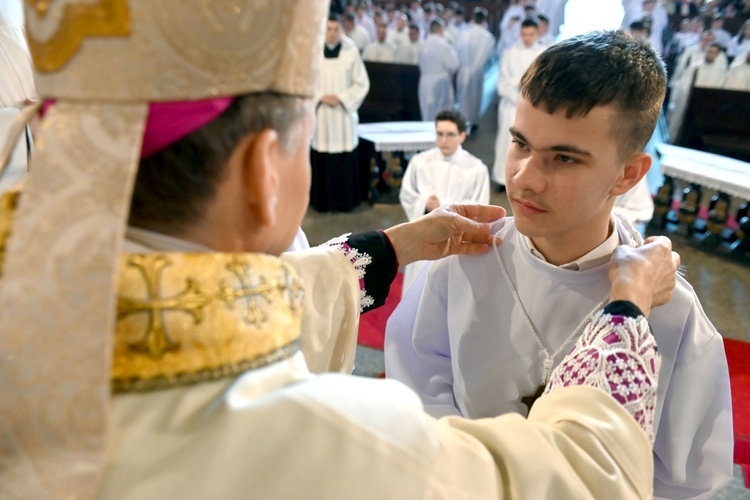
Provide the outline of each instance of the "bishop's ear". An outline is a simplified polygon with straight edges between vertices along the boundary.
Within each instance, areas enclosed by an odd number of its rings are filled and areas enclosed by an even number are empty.
[[[241,163],[234,166],[240,169],[241,173],[240,179],[245,195],[245,202],[248,214],[259,227],[270,226],[276,224],[279,180],[278,172],[276,168],[278,154],[280,146],[277,132],[271,129],[265,129],[260,132],[249,135],[241,141],[232,155],[232,159]]]
[[[623,194],[629,190],[634,186],[646,175],[650,168],[652,163],[652,158],[648,153],[640,152],[630,157],[627,161],[620,177],[613,187],[610,193],[614,196],[618,196]]]

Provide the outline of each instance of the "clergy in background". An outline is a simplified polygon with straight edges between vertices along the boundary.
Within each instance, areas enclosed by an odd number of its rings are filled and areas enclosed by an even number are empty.
[[[343,27],[345,35],[350,39],[359,50],[361,52],[370,44],[371,40],[370,36],[367,30],[357,23],[357,20],[355,15],[351,13],[345,13],[343,17]]]
[[[395,60],[396,63],[401,64],[418,65],[418,60],[419,48],[421,41],[420,30],[419,26],[415,24],[411,24],[409,27],[409,43],[401,46],[396,49]]]
[[[348,213],[361,202],[360,176],[355,152],[358,144],[358,110],[369,90],[369,80],[365,66],[356,47],[347,39],[343,39],[340,19],[336,16],[330,16],[327,22],[324,55],[320,71],[320,80],[315,98],[316,114],[316,124],[313,138],[311,155],[312,177],[310,205],[319,212],[339,211]]]
[[[537,19],[529,18],[523,21],[521,26],[521,39],[514,45],[506,50],[502,57],[497,87],[500,100],[498,107],[498,133],[495,145],[495,157],[492,175],[492,179],[503,191],[505,184],[505,166],[506,156],[512,139],[508,130],[514,119],[519,98],[521,78],[526,70],[537,56],[543,52],[545,48],[538,43],[539,32]]]
[[[443,37],[443,28],[444,24],[441,19],[434,19],[429,26],[429,34],[419,47],[418,62],[420,73],[418,88],[419,100],[422,121],[432,121],[440,110],[454,107],[455,101],[453,85],[453,78],[459,67],[458,57],[454,49]]]
[[[477,6],[473,12],[473,19],[471,25],[458,36],[457,45],[457,51],[460,67],[457,78],[457,96],[459,108],[466,118],[472,128],[478,123],[483,92],[484,76],[484,69],[491,57],[495,42],[494,37],[490,34],[485,25],[488,14],[486,9]]]
[[[366,61],[389,63],[394,62],[395,59],[396,45],[387,39],[388,32],[387,30],[387,26],[384,22],[380,22],[377,26],[377,39],[369,44],[367,46],[362,53],[362,59]]]
[[[399,198],[408,220],[413,220],[436,209],[441,205],[459,203],[476,203],[487,204],[490,200],[490,189],[488,168],[482,161],[461,147],[466,138],[467,125],[466,118],[458,111],[447,109],[438,113],[435,120],[436,136],[436,147],[418,154],[411,159],[404,175],[400,189]],[[406,266],[403,287],[404,294],[416,277],[425,262],[421,261]]]
[[[724,88],[729,90],[750,91],[750,51],[736,58],[733,62],[727,74],[726,79],[724,84]]]
[[[684,118],[691,90],[693,87],[712,88],[721,88],[724,84],[727,73],[727,60],[723,50],[718,43],[713,43],[708,49],[703,58],[690,66],[684,71],[679,80],[673,82],[669,105],[668,126],[670,139],[673,143],[678,137]]]

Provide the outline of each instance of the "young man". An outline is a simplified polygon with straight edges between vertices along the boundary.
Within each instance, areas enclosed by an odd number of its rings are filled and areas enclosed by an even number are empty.
[[[467,123],[465,118],[460,112],[453,110],[443,110],[436,115],[435,123],[437,140],[436,147],[418,154],[411,159],[404,175],[400,189],[399,199],[409,221],[414,220],[442,205],[460,203],[474,203],[487,204],[490,200],[489,176],[487,166],[480,160],[463,149],[462,145],[466,138]],[[406,266],[403,287],[404,294],[416,277],[425,262],[418,262]]]
[[[539,31],[536,19],[530,18],[524,20],[521,24],[521,39],[514,45],[506,50],[502,58],[497,88],[500,99],[498,107],[498,134],[495,145],[495,159],[491,178],[502,191],[505,185],[505,171],[506,155],[510,146],[510,137],[506,132],[513,122],[519,97],[521,79],[527,69],[536,57],[544,51],[545,47],[538,44]]]
[[[409,27],[409,43],[397,48],[395,56],[395,62],[399,64],[403,64],[418,65],[418,56],[421,39],[419,26],[415,24],[411,24]]]
[[[618,245],[640,245],[640,238],[630,226],[611,214],[615,198],[635,186],[651,167],[651,156],[642,152],[654,129],[666,89],[666,74],[660,58],[651,48],[627,34],[613,31],[585,34],[554,45],[538,57],[523,77],[517,114],[509,132],[514,142],[507,156],[506,185],[514,216],[494,226],[503,242],[496,251],[476,259],[448,258],[423,271],[388,323],[385,348],[387,376],[402,381],[418,392],[429,414],[483,418],[511,412],[526,415],[566,348],[579,336],[587,317],[608,298],[607,262]],[[690,285],[680,278],[672,302],[652,312],[651,323],[663,360],[660,376],[669,382],[659,388],[654,426],[654,496],[675,498],[712,495],[728,481],[732,473],[732,427],[728,372],[721,337],[706,317]]]
[[[387,26],[384,22],[380,22],[377,26],[377,39],[373,41],[366,47],[362,53],[362,59],[366,61],[389,63],[395,62],[396,45],[387,39],[388,34],[388,30]]]
[[[310,204],[318,212],[350,212],[361,202],[361,182],[356,152],[358,144],[357,126],[359,121],[358,110],[368,93],[370,84],[366,69],[358,50],[348,38],[343,38],[340,17],[333,15],[327,20],[319,84],[315,105],[316,121],[311,151],[312,181]]]
[[[39,145],[13,221],[0,288],[1,317],[0,498],[330,498],[506,497],[511,493],[536,499],[556,493],[573,498],[592,495],[649,496],[651,469],[648,435],[605,376],[572,385],[564,380],[539,401],[528,421],[511,415],[478,423],[453,419],[440,422],[425,416],[416,396],[398,383],[336,375],[312,377],[299,353],[302,283],[278,252],[288,247],[305,210],[309,185],[308,148],[313,126],[313,99],[328,1],[245,1],[238,9],[201,10],[201,2],[170,4],[133,0],[111,13],[109,29],[92,40],[77,28],[92,14],[83,8],[68,12],[74,30],[60,32],[53,48],[79,42],[76,52],[49,51],[36,44],[49,36],[49,12],[27,4],[27,19],[41,97],[57,99],[44,119]],[[635,360],[633,374],[643,378],[643,396],[654,399],[659,358],[644,315],[671,296],[676,260],[666,240],[640,249],[620,252],[613,263],[611,304],[596,318],[580,348],[603,354],[612,338],[622,338],[624,324],[635,343],[613,347],[623,355],[647,354],[654,364]],[[359,277],[346,257],[331,249],[328,253],[348,271],[346,279],[318,272],[310,262],[312,292],[349,300],[359,297]],[[152,234],[143,252],[133,248],[120,254],[126,218]],[[418,239],[410,222],[393,244],[397,258]],[[478,225],[442,210],[433,216],[459,229]],[[455,241],[433,240],[436,256],[461,246],[460,231]],[[503,212],[491,207],[468,207],[467,216]],[[0,203],[0,221],[7,222],[14,204]],[[603,355],[595,366],[612,371],[614,364]],[[5,248],[8,227],[3,223],[0,248]],[[259,65],[256,55],[262,47],[267,64]],[[529,462],[528,445],[540,454]],[[176,87],[175,73],[185,77]]]

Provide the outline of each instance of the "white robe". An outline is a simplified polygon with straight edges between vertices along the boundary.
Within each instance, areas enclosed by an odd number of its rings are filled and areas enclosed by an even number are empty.
[[[484,77],[484,67],[491,58],[495,41],[493,36],[482,26],[472,23],[470,27],[459,35],[457,42],[457,51],[460,67],[457,77],[457,97],[459,108],[470,123],[474,124],[478,123],[483,91]]]
[[[692,87],[713,88],[722,88],[727,74],[727,60],[723,53],[720,53],[712,64],[706,63],[705,59],[687,68],[680,79],[673,84],[670,99],[668,121],[669,136],[672,143],[676,140],[683,122]]]
[[[525,414],[527,409],[520,398],[533,394],[542,382],[543,356],[500,270],[494,250],[472,258],[460,256],[437,261],[422,273],[387,323],[385,353],[386,373],[416,390],[431,415],[461,415],[478,419],[511,412]],[[651,311],[649,321],[662,358],[654,426],[655,496],[672,498],[707,497],[725,485],[732,476],[733,441],[731,399],[727,364],[722,339],[706,316],[691,286],[679,276],[672,301]],[[521,234],[516,231],[512,218],[505,218],[492,226],[504,240],[498,250],[523,304],[548,351],[553,352],[568,338],[575,328],[609,292],[608,263],[578,272],[553,266],[532,255]],[[627,244],[634,239],[618,219],[616,225],[621,244]],[[563,359],[563,353],[554,360],[555,366]]]
[[[735,36],[732,40],[727,51],[728,56],[737,57],[750,52],[750,37],[746,37],[741,41],[739,40],[739,36]]]
[[[350,33],[346,34],[358,49],[361,53],[371,42],[371,39],[369,34],[366,29],[361,26],[357,24]]]
[[[648,223],[653,216],[654,207],[653,198],[649,189],[646,175],[638,182],[638,184],[622,195],[618,196],[616,199],[613,211],[619,213],[635,226],[641,224]]]
[[[500,25],[500,34],[496,50],[497,54],[501,57],[507,49],[517,43],[520,39],[520,32],[522,20],[525,18],[525,12],[523,6],[519,5],[510,5],[504,12]],[[520,20],[513,21],[513,18],[519,18]]]
[[[411,43],[409,36],[409,32],[408,28],[403,29],[405,30],[399,31],[396,29],[388,31],[387,37],[387,41],[391,43],[397,48],[407,44]]]
[[[458,58],[456,52],[444,38],[435,34],[431,34],[420,44],[418,56],[418,63],[420,70],[420,76],[418,89],[420,109],[423,121],[433,121],[437,113],[445,109],[453,108],[455,100],[452,79],[459,66]]]
[[[322,58],[319,83],[314,100],[316,107],[316,124],[311,147],[318,152],[330,153],[352,152],[358,144],[357,126],[359,121],[358,110],[369,90],[369,79],[364,64],[356,47],[347,39],[343,39],[338,58]],[[321,103],[320,98],[326,94],[336,94],[342,103],[334,108]]]
[[[729,70],[724,84],[724,88],[729,90],[750,91],[750,63],[745,62],[737,65],[732,65]],[[749,53],[746,57],[750,57]]]
[[[395,61],[396,46],[392,43],[388,41],[382,42],[376,40],[370,43],[364,50],[362,54],[362,59],[366,61],[389,63],[391,63]]]
[[[488,204],[490,200],[490,189],[488,167],[480,160],[460,147],[452,157],[444,157],[437,147],[415,155],[410,162],[403,177],[400,189],[399,199],[409,221],[424,215],[429,197],[434,194],[440,201],[441,205],[453,203],[477,203]],[[405,267],[403,289],[404,294],[426,262],[418,261]]]
[[[418,65],[418,58],[420,43],[422,43],[418,40],[415,42],[410,42],[406,45],[401,46],[396,49],[395,62],[401,64]]]
[[[519,42],[505,51],[501,62],[497,88],[500,99],[498,107],[498,133],[495,146],[495,158],[492,175],[492,180],[499,184],[505,185],[505,166],[506,156],[512,140],[508,130],[514,122],[517,105],[520,95],[520,83],[523,75],[535,58],[546,49],[537,43],[531,47],[526,47],[523,42]]]
[[[465,498],[488,499],[533,498],[645,498],[651,494],[648,479],[653,469],[648,440],[629,413],[609,395],[592,387],[565,387],[541,398],[527,420],[513,414],[478,422],[455,419],[436,420],[424,414],[418,396],[398,382],[333,374],[316,376],[309,373],[301,356],[297,355],[234,378],[158,391],[115,395],[110,408],[108,443],[98,498],[139,500],[166,499],[368,499]]]

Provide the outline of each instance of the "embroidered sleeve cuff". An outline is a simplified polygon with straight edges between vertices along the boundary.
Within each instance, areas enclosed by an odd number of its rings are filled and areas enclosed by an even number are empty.
[[[620,314],[614,315],[600,311],[593,318],[573,349],[553,372],[545,392],[550,392],[562,387],[577,385],[586,385],[598,388],[609,394],[629,411],[653,443],[654,437],[653,426],[659,370],[661,361],[646,318],[641,315],[633,317]]]
[[[634,318],[636,318],[643,315],[643,314],[639,307],[630,301],[618,300],[610,303],[604,307],[603,312],[605,314],[616,315]]]
[[[360,302],[360,311],[365,312],[384,304],[392,283],[396,276],[398,269],[395,252],[387,237],[380,230],[361,233],[344,235],[331,240],[324,244],[336,248],[344,254],[353,264],[360,282],[361,297]]]

